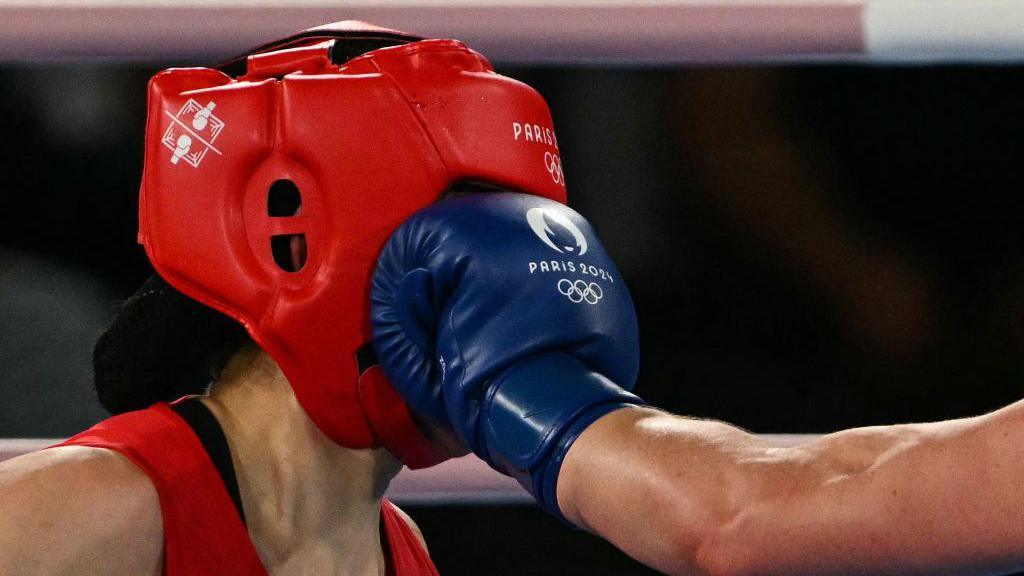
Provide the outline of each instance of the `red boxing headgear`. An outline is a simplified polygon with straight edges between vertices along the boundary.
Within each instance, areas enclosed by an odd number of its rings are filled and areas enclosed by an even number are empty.
[[[319,428],[336,443],[353,448],[384,446],[410,467],[424,467],[438,461],[379,367],[361,366],[356,354],[370,341],[368,284],[379,251],[394,227],[457,183],[476,182],[565,201],[565,187],[549,109],[540,95],[526,85],[497,74],[485,58],[455,40],[426,40],[360,23],[344,22],[311,30],[260,49],[217,70],[208,68],[170,69],[157,74],[149,84],[145,164],[141,188],[139,238],[157,272],[180,292],[239,321],[282,369],[302,406]],[[274,258],[279,247],[303,264],[298,271]],[[271,202],[277,193],[288,196],[285,211]]]

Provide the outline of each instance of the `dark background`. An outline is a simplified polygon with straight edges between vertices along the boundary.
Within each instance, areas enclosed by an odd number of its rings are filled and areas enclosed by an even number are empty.
[[[594,223],[632,290],[641,322],[642,364],[638,392],[653,403],[680,413],[723,419],[759,432],[825,432],[852,426],[949,418],[977,414],[1017,400],[1022,395],[1024,288],[1021,235],[1020,108],[1024,70],[1016,67],[928,67],[806,66],[666,69],[539,68],[501,70],[537,87],[552,104],[572,205]],[[64,63],[0,67],[0,437],[67,436],[104,417],[91,392],[90,345],[123,300],[151,273],[135,235],[147,78],[165,64]],[[568,531],[532,507],[411,507],[443,574],[614,574],[645,573],[613,549],[582,533]]]

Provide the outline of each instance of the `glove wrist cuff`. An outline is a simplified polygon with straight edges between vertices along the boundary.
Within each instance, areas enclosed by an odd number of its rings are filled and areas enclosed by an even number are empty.
[[[565,456],[574,441],[592,423],[609,412],[627,406],[645,404],[642,400],[589,368],[571,356],[563,353],[548,353],[523,360],[506,371],[489,385],[481,407],[475,452],[493,467],[514,477],[551,513],[564,520],[558,508],[556,490],[558,474]]]

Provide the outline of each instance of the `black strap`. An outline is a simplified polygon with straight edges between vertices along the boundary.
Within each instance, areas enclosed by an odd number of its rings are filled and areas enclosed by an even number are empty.
[[[244,512],[241,501],[237,478],[233,465],[230,449],[222,429],[212,412],[201,402],[196,398],[191,398],[171,405],[171,408],[188,424],[195,434],[213,463],[222,480],[225,487],[237,510],[242,522],[246,524]]]
[[[357,349],[356,354],[357,366],[358,374],[361,376],[369,369],[379,364],[378,358],[372,346],[372,342],[367,342]]]
[[[374,30],[346,30],[332,29],[329,25],[305,31],[262,45],[213,67],[231,76],[240,76],[246,73],[248,55],[286,49],[312,43],[316,41],[334,39],[338,40],[329,54],[334,64],[341,65],[356,57],[376,49],[423,40],[422,37],[398,32]]]

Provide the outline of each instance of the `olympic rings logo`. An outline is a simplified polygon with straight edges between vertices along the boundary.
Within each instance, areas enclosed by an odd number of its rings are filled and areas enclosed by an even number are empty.
[[[588,283],[583,280],[576,280],[575,282],[563,278],[557,282],[557,288],[560,293],[568,298],[571,302],[576,303],[587,302],[588,304],[595,305],[603,298],[603,290],[599,285],[593,282]]]
[[[565,186],[565,179],[561,163],[559,156],[550,152],[545,152],[544,159],[545,165],[554,182],[563,186]]]

